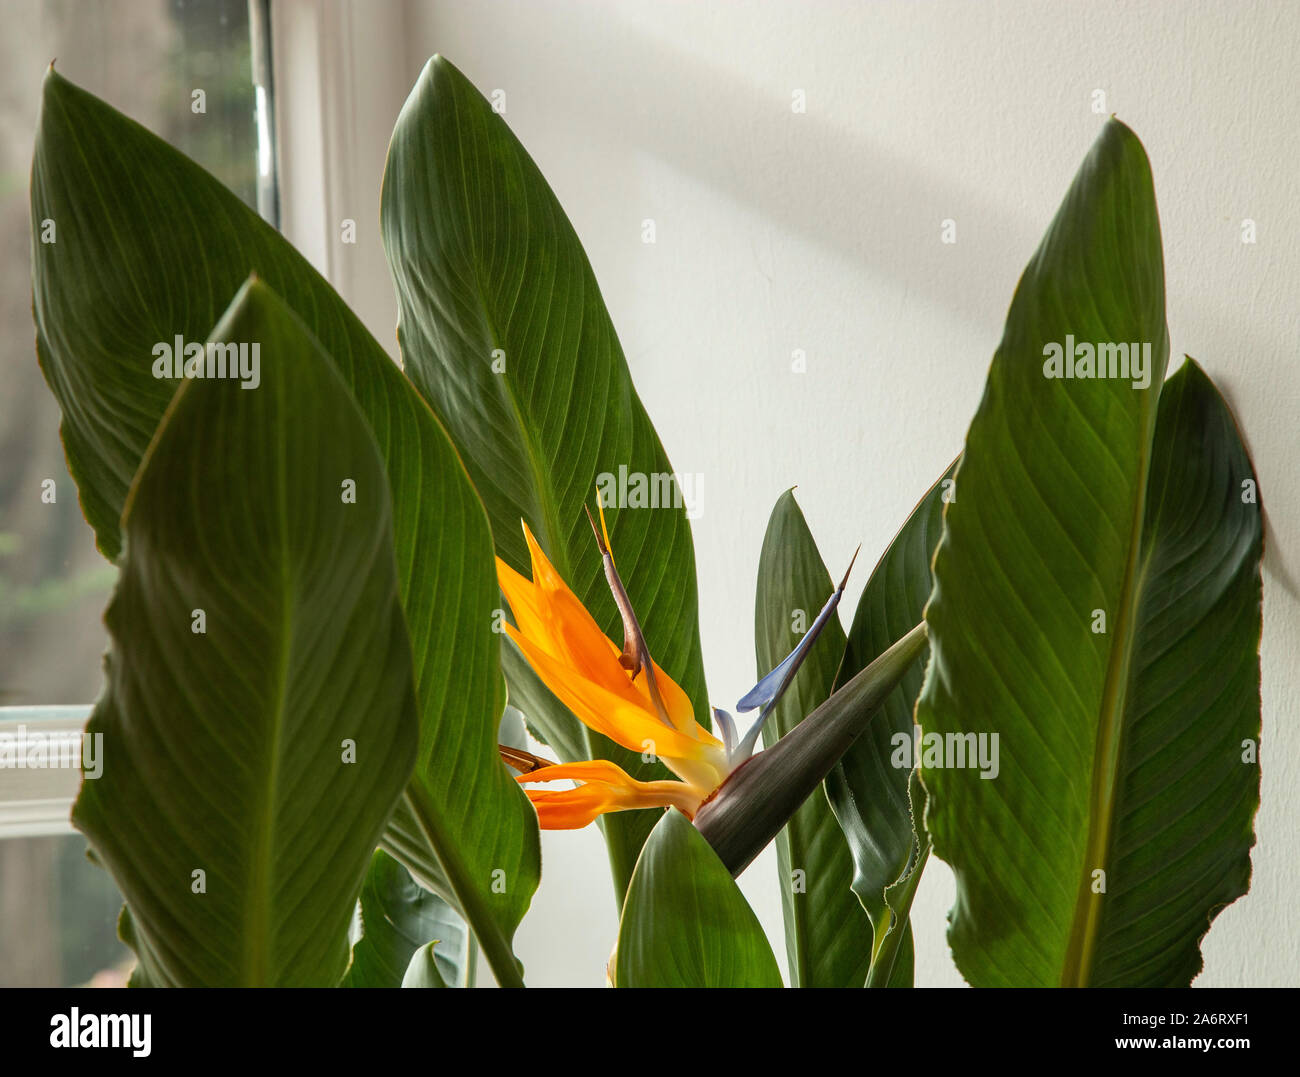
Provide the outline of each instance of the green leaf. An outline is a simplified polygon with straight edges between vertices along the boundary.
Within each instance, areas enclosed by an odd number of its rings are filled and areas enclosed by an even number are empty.
[[[334,985],[346,971],[347,925],[375,842],[412,769],[418,735],[410,649],[398,597],[388,496],[377,445],[348,392],[299,321],[264,284],[245,287],[213,335],[215,340],[260,349],[261,385],[247,393],[236,380],[189,380],[182,383],[133,485],[123,524],[126,543],[120,580],[105,618],[113,641],[107,660],[108,683],[86,729],[103,740],[105,764],[99,777],[84,780],[72,817],[113,875],[131,911],[128,926],[147,983],[179,986]],[[354,479],[368,504],[344,504],[339,492],[343,479]],[[346,761],[343,745],[355,742],[355,761]]]
[[[404,988],[444,988],[448,986],[444,979],[438,963],[438,955],[435,951],[436,942],[431,942],[417,949],[412,958],[400,984]]]
[[[948,936],[959,968],[976,985],[1187,985],[1201,966],[1198,942],[1217,911],[1248,888],[1260,769],[1247,751],[1259,741],[1260,507],[1242,498],[1255,477],[1230,413],[1207,377],[1189,361],[1160,393],[1167,356],[1161,243],[1149,163],[1133,132],[1114,120],[1105,126],[1019,285],[978,412],[971,425],[934,567],[934,592],[927,613],[933,655],[917,713],[927,735],[998,734],[999,776],[922,764],[934,851],[953,866],[959,890]],[[1064,345],[1068,333],[1078,342],[1150,343],[1150,378],[1047,379],[1045,345]]]
[[[463,920],[445,901],[420,886],[397,860],[381,850],[375,852],[362,887],[353,926],[352,963],[344,984],[352,988],[402,987],[409,968],[427,942],[439,979],[438,985],[472,986],[473,970],[472,938]],[[432,950],[432,941],[441,944],[435,954]]]
[[[854,866],[853,888],[874,927],[873,953],[879,952],[891,927],[885,894],[920,858],[921,844],[915,831],[909,797],[914,706],[923,681],[925,662],[911,665],[867,729],[828,776],[825,784],[829,803],[847,839]],[[877,657],[921,618],[931,590],[930,563],[941,534],[943,505],[955,494],[955,461],[930,489],[908,517],[877,564],[863,590],[849,635],[836,685],[844,684]],[[898,756],[900,742],[909,745],[905,757]]]
[[[526,520],[562,576],[610,636],[622,626],[604,579],[600,559],[584,511],[602,474],[614,555],[656,662],[689,694],[702,726],[709,718],[698,632],[695,566],[689,522],[682,507],[661,504],[672,468],[632,384],[623,354],[582,246],[546,180],[501,117],[453,65],[436,56],[427,64],[400,115],[390,145],[382,196],[382,232],[400,303],[398,334],[407,374],[444,421],[488,510],[498,556],[526,576],[530,566],[520,522]],[[514,704],[524,711],[531,727],[566,760],[607,757],[640,779],[669,776],[666,771],[586,730],[537,680],[509,643],[504,658]],[[619,898],[656,815],[642,811],[607,816],[603,821]],[[653,484],[657,507],[642,507],[631,486],[626,507],[614,497],[621,472],[648,491]]]
[[[872,927],[851,888],[855,871],[846,841],[824,795],[818,789],[798,809],[777,837],[777,854],[791,987],[860,987],[866,979],[872,952]],[[798,643],[835,587],[791,490],[780,496],[770,517],[760,556],[755,611],[756,659],[760,677],[779,664]],[[832,616],[764,727],[763,738],[769,747],[829,697],[847,643],[838,617]]]
[[[615,984],[620,987],[782,987],[779,968],[759,922],[724,865],[684,815],[672,808],[664,812],[644,847],[630,883],[622,914],[615,958]]]
[[[498,600],[488,521],[445,432],[411,385],[332,289],[286,241],[205,171],[151,133],[52,71],[46,77],[32,176],[32,221],[55,220],[57,242],[33,246],[34,311],[41,368],[63,412],[63,441],[85,512],[107,557],[116,558],[121,546],[119,520],[129,484],[176,385],[151,375],[156,343],[202,342],[250,271],[256,271],[305,322],[353,395],[380,448],[391,493],[398,578],[413,654],[421,722],[418,770],[387,840],[402,861],[465,914],[499,978],[519,981],[509,943],[537,885],[540,857],[535,814],[495,753],[495,732],[504,701],[499,672],[499,636],[490,626]]]

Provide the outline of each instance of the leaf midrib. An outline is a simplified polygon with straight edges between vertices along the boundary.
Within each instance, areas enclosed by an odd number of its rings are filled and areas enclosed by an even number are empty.
[[[1122,745],[1130,669],[1137,636],[1137,613],[1147,578],[1150,558],[1142,559],[1144,528],[1159,390],[1155,400],[1148,402],[1143,450],[1138,472],[1130,532],[1130,549],[1121,591],[1121,602],[1114,643],[1110,650],[1098,723],[1088,807],[1089,831],[1084,854],[1061,977],[1061,986],[1085,987],[1090,983],[1104,896],[1093,892],[1093,870],[1108,871],[1117,803],[1118,762]]]
[[[282,732],[284,727],[293,626],[290,574],[287,492],[287,473],[284,439],[276,437],[276,471],[280,493],[279,534],[281,605],[279,632],[280,647],[276,671],[275,704],[271,724],[262,804],[257,814],[251,884],[246,891],[246,923],[250,926],[245,935],[245,982],[256,987],[266,983],[271,938],[270,917],[273,895],[274,822],[276,811],[276,790],[279,780]]]
[[[475,294],[487,333],[494,348],[502,350],[506,356],[506,367],[500,379],[518,434],[518,440],[533,477],[538,510],[541,516],[540,525],[547,540],[548,552],[563,577],[569,578],[570,562],[568,549],[560,541],[555,492],[541,463],[512,384],[509,351],[504,348],[504,339],[488,306],[488,289],[481,276],[484,260],[479,254],[476,243],[477,235],[471,223],[467,248]],[[470,179],[465,170],[465,150],[460,128],[460,109],[452,111],[460,168],[460,187],[466,222],[479,222],[483,214],[476,213],[470,197]],[[525,199],[523,230],[526,236],[528,205]],[[553,298],[551,293],[547,298],[548,311]]]

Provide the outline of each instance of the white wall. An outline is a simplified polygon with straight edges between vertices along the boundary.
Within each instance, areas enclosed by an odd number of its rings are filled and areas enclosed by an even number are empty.
[[[1104,118],[1091,111],[1093,90],[1142,137],[1152,161],[1164,232],[1173,356],[1195,354],[1232,400],[1254,455],[1270,523],[1265,571],[1263,798],[1251,894],[1222,913],[1205,942],[1204,985],[1298,983],[1300,929],[1291,910],[1300,882],[1296,824],[1287,799],[1300,777],[1298,602],[1300,502],[1293,479],[1300,386],[1294,367],[1300,322],[1294,45],[1300,40],[1300,6],[1287,3],[701,3],[432,0],[367,7],[357,24],[356,64],[371,101],[356,145],[356,219],[376,222],[381,159],[397,108],[430,53],[443,52],[485,91],[507,90],[507,119],[549,179],[588,250],[641,394],[678,471],[704,473],[704,514],[694,529],[701,585],[704,652],[713,701],[726,705],[753,683],[752,605],[759,544],[773,500],[792,484],[830,565],[843,565],[859,541],[869,562],[962,445],[1016,281]],[[532,983],[601,984],[616,924],[595,829],[544,836],[545,879],[518,942]],[[931,863],[914,909],[919,984],[960,984],[943,939],[953,880],[943,864]],[[396,310],[383,281],[376,229],[362,238],[349,284],[378,338],[390,343]],[[778,948],[781,931],[774,856],[767,855],[741,881]],[[366,55],[366,37],[401,42],[405,52]],[[403,23],[397,36],[374,33],[378,9]],[[1240,243],[1240,221],[1258,221],[1258,245]],[[958,243],[940,244],[940,220],[956,219]],[[789,372],[793,349],[807,351],[807,374]],[[657,221],[657,244],[641,243],[642,219]],[[791,113],[793,90],[806,91],[807,114]],[[851,611],[867,572],[858,573],[844,606]]]

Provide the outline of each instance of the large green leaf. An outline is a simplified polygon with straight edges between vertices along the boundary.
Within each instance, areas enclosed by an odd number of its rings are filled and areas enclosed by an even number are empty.
[[[105,618],[112,638],[106,689],[86,729],[104,740],[102,775],[84,780],[72,817],[113,875],[131,910],[128,931],[147,983],[178,986],[334,985],[347,965],[347,927],[372,849],[412,770],[418,738],[410,647],[398,597],[388,494],[377,446],[349,393],[304,327],[263,284],[242,291],[212,339],[260,350],[260,385],[250,392],[233,380],[187,380],[180,386],[128,496],[121,578]],[[352,480],[368,505],[346,504],[340,489]]]
[[[923,756],[921,774],[929,795],[926,822],[936,853],[952,865],[959,885],[949,936],[958,967],[975,984],[1186,986],[1200,967],[1198,942],[1216,911],[1246,890],[1260,772],[1251,752],[1259,734],[1260,520],[1251,465],[1226,406],[1204,373],[1188,362],[1160,393],[1167,356],[1161,243],[1149,163],[1133,132],[1113,119],[1105,126],[1019,285],[959,467],[957,500],[947,507],[927,617],[933,654],[917,713],[927,735],[998,734],[999,776],[986,781],[976,769],[930,766]],[[1068,333],[1077,342],[1150,343],[1150,377],[1049,379],[1050,344],[1065,345]]]
[[[872,955],[872,927],[852,890],[854,867],[844,835],[823,793],[818,789],[798,808],[776,840],[791,987],[859,987],[864,983]],[[759,677],[776,667],[798,643],[835,587],[791,490],[780,496],[771,514],[760,554],[755,611],[755,643]],[[838,617],[832,616],[764,727],[763,736],[769,747],[829,697],[847,643]],[[873,729],[884,715],[872,719]]]
[[[362,887],[352,927],[352,961],[344,985],[355,988],[399,988],[420,948],[435,941],[439,945],[428,954],[437,969],[441,985],[473,986],[473,940],[462,918],[442,899],[420,886],[397,860],[381,850],[375,852]]]
[[[782,987],[778,964],[758,921],[729,872],[697,830],[681,813],[671,808],[663,814],[644,847],[630,883],[622,914],[616,951],[614,983],[619,987]]]
[[[201,168],[135,123],[51,71],[46,78],[32,174],[31,206],[36,236],[47,219],[55,222],[56,242],[33,245],[34,311],[41,368],[63,411],[62,436],[86,515],[106,556],[115,559],[121,546],[119,520],[129,484],[175,386],[150,373],[157,343],[202,341],[251,270],[259,273],[303,319],[350,389],[379,445],[391,491],[398,578],[413,651],[421,724],[420,756],[410,793],[389,837],[403,860],[467,916],[499,978],[518,981],[508,943],[536,888],[540,857],[534,812],[495,754],[494,741],[503,702],[499,671],[499,636],[490,629],[497,596],[488,522],[445,431],[406,379],[332,289],[286,241]],[[373,508],[362,493],[358,508]]]
[[[529,564],[520,521],[526,519],[558,571],[611,636],[621,628],[585,514],[600,476],[627,474],[632,487],[673,471],[639,399],[590,265],[564,212],[535,164],[488,101],[446,60],[436,56],[427,64],[400,115],[390,145],[382,196],[383,234],[400,306],[398,334],[407,374],[444,421],[488,510],[498,555],[525,575]],[[696,575],[689,523],[681,506],[641,507],[633,491],[625,504],[606,502],[615,557],[655,659],[692,699],[701,724],[709,723],[697,621]],[[513,703],[525,712],[530,724],[566,761],[604,756],[641,778],[665,777],[666,771],[584,729],[536,679],[508,644],[505,665]],[[619,898],[656,813],[624,811],[603,821]]]
[[[889,931],[901,929],[887,911],[886,889],[896,884],[920,860],[923,844],[915,832],[909,797],[915,703],[924,678],[924,661],[910,666],[867,729],[826,779],[827,799],[846,837],[854,865],[853,888],[874,926],[873,954],[879,954]],[[837,687],[851,679],[921,619],[931,588],[930,562],[942,531],[943,505],[955,495],[955,462],[921,499],[875,567],[860,597],[837,680]],[[909,904],[912,890],[904,890]]]

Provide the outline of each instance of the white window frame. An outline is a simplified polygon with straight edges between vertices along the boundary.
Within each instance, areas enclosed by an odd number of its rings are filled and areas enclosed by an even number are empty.
[[[379,189],[388,143],[397,114],[410,89],[406,60],[409,22],[408,4],[390,1],[361,4],[338,0],[277,0],[270,8],[280,200],[281,230],[347,302],[395,360],[396,300],[379,233]],[[342,222],[355,221],[356,243],[343,243]]]
[[[0,768],[0,839],[73,834],[70,816],[72,803],[80,788],[81,772],[79,768],[44,767],[30,770],[25,765]],[[67,706],[14,706],[0,708],[0,743],[6,743],[17,749],[34,735],[39,735],[47,748],[79,739],[93,707],[86,704]]]

